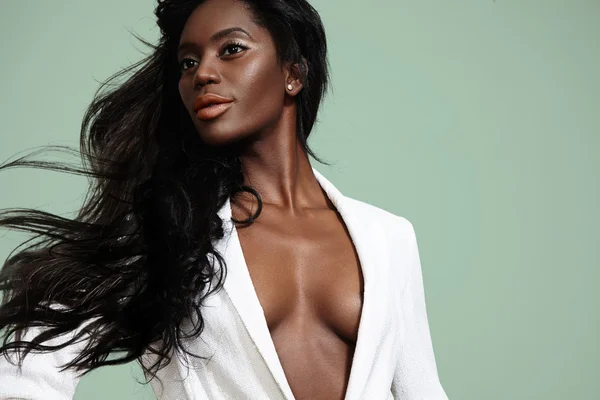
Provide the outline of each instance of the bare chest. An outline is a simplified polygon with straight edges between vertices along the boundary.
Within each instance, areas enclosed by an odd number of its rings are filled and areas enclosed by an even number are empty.
[[[305,221],[277,221],[267,218],[246,228],[238,228],[238,235],[248,269],[259,301],[264,311],[268,327],[287,379],[296,398],[327,399],[343,398],[349,377],[363,301],[363,280],[359,261],[354,247],[345,226],[335,212],[331,211],[325,219]]]

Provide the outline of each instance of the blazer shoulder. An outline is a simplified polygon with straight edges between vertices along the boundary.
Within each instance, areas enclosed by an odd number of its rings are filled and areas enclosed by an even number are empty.
[[[368,229],[367,238],[369,246],[376,248],[381,261],[388,261],[380,263],[379,272],[383,271],[384,265],[389,265],[386,274],[392,284],[399,285],[396,293],[403,293],[410,278],[410,274],[414,266],[411,260],[416,247],[416,238],[412,223],[405,217],[365,202],[354,199],[348,199],[348,207]]]
[[[368,219],[374,223],[380,228],[382,228],[395,235],[399,235],[403,238],[407,238],[409,239],[415,235],[413,225],[406,217],[399,215],[393,213],[380,207],[374,205],[363,201],[345,196],[345,198],[348,203],[356,213],[360,214],[361,218]]]

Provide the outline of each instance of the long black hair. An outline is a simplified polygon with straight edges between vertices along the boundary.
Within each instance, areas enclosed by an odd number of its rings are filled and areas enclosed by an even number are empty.
[[[138,360],[147,376],[155,377],[157,371],[169,362],[174,351],[190,353],[183,347],[183,339],[200,335],[204,325],[200,310],[203,300],[222,286],[226,275],[225,261],[212,245],[225,234],[217,212],[228,198],[241,191],[253,192],[261,205],[260,194],[244,185],[238,150],[233,146],[226,148],[209,147],[201,141],[178,93],[179,68],[176,56],[177,45],[186,20],[202,0],[159,0],[155,12],[162,35],[157,44],[145,43],[152,49],[149,56],[112,76],[99,88],[82,121],[79,151],[53,146],[48,149],[74,152],[82,158],[83,166],[35,160],[36,152],[0,165],[0,170],[16,167],[36,167],[90,176],[90,186],[83,205],[76,216],[72,219],[33,209],[6,209],[0,211],[0,227],[28,232],[34,235],[11,252],[0,272],[0,329],[3,339],[0,350],[7,357],[10,350],[19,350],[19,364],[30,351],[58,351],[89,333],[89,342],[80,354],[62,368],[73,368],[82,375],[98,367]],[[301,74],[303,89],[297,96],[297,137],[306,153],[323,163],[308,147],[307,142],[329,81],[325,32],[318,12],[304,0],[243,0],[249,7],[257,23],[269,30],[276,44],[279,60],[296,64]],[[70,341],[50,346],[47,340],[78,331]],[[140,360],[146,351],[158,356],[152,365],[143,365]],[[33,339],[25,341],[23,335],[31,327],[43,327]],[[192,331],[183,331],[182,325],[185,320],[195,321]],[[243,223],[250,223],[259,216],[253,215]]]

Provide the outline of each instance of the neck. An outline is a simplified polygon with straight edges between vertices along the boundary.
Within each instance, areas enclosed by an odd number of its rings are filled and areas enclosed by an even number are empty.
[[[252,187],[257,190],[261,197],[264,206],[275,206],[287,213],[294,214],[308,208],[328,208],[328,200],[315,177],[308,156],[304,151],[296,134],[296,127],[295,106],[284,110],[282,117],[268,132],[261,135],[244,149],[240,156],[244,178],[244,184]],[[257,202],[252,195],[242,191],[239,198],[243,202]]]

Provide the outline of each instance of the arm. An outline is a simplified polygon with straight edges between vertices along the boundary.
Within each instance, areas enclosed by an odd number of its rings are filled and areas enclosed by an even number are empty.
[[[396,368],[392,385],[392,393],[395,399],[412,400],[448,400],[439,380],[430,334],[426,310],[422,272],[418,247],[413,226],[408,221],[404,220],[407,225],[405,238],[408,242],[406,249],[408,253],[407,271],[403,274],[406,284],[398,308],[400,314],[399,321],[399,348]]]
[[[18,367],[16,353],[9,353],[11,363],[4,355],[0,354],[0,400],[16,399],[37,400],[72,400],[76,387],[80,379],[72,368],[60,373],[60,366],[67,363],[77,355],[78,349],[84,346],[82,341],[56,351],[49,353],[39,353],[31,352],[23,359],[22,368]],[[29,340],[39,333],[39,328],[30,328],[22,340]],[[56,345],[66,340],[57,338],[43,344]]]

